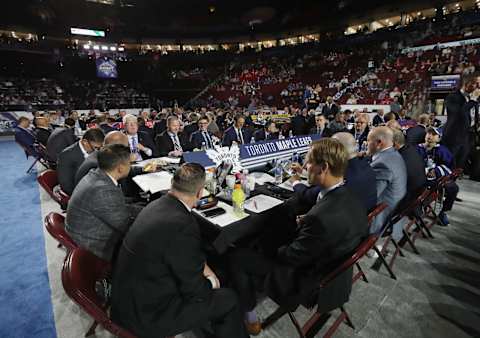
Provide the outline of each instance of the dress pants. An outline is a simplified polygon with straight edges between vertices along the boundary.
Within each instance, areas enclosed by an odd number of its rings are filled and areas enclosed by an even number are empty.
[[[451,181],[446,183],[444,187],[445,193],[445,198],[443,206],[442,211],[450,211],[452,208],[456,198],[459,191],[459,188],[456,182]]]
[[[241,307],[244,312],[248,312],[253,311],[256,305],[256,299],[255,280],[263,284],[268,274],[273,270],[276,265],[275,261],[247,248],[239,248],[230,253],[229,258],[229,264],[231,280],[234,288],[236,290],[239,297]]]

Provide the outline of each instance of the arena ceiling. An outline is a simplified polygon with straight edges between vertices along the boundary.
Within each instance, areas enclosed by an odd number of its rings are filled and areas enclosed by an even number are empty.
[[[17,0],[3,2],[0,14],[0,28],[23,30],[33,30],[37,33],[58,36],[67,36],[71,27],[76,27],[107,30],[107,38],[137,41],[150,38],[183,40],[194,39],[207,39],[211,41],[221,42],[247,36],[253,39],[262,36],[288,36],[300,32],[305,33],[339,29],[344,29],[350,22],[373,18],[379,15],[396,14],[405,11],[440,6],[449,1],[429,0],[342,0],[338,1],[330,0],[178,0],[171,1],[160,0]]]

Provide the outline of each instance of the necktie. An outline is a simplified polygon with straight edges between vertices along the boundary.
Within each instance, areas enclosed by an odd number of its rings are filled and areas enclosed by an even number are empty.
[[[240,142],[240,144],[244,144],[243,134],[241,129],[237,129],[236,132],[237,130],[237,138]]]
[[[178,151],[182,151],[182,148],[179,141],[178,136],[179,135],[174,134],[172,137],[173,142],[174,146],[174,150]]]
[[[141,161],[142,159],[142,158],[138,151],[138,145],[137,136],[135,135],[136,136],[132,136],[131,141],[132,139],[131,149],[131,153],[135,154],[135,158],[137,161]]]
[[[212,140],[211,140],[210,136],[207,131],[206,133],[205,131],[203,132],[202,132],[204,140],[205,140],[208,150],[209,149],[213,148]]]

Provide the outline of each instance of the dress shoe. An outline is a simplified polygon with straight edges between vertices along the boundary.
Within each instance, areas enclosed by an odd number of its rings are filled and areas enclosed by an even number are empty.
[[[444,226],[448,226],[450,222],[445,212],[440,212],[438,216],[439,221],[439,225]]]
[[[258,335],[261,331],[262,330],[261,323],[258,321],[253,323],[245,322],[245,323],[246,328],[249,335],[254,335],[254,336]]]

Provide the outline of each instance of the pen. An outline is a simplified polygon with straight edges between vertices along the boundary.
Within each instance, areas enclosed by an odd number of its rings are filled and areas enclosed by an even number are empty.
[[[258,208],[256,200],[253,201],[254,205],[254,207],[257,211],[258,209]]]

